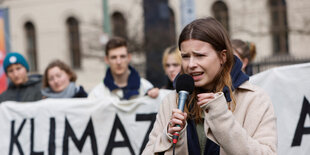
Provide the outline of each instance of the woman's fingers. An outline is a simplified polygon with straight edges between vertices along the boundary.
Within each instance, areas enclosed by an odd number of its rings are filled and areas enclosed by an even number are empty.
[[[174,119],[170,119],[172,120],[170,121],[172,126],[178,125],[183,126],[184,124],[182,120],[177,119],[173,118]]]
[[[209,102],[209,101],[214,99],[215,98],[214,95],[215,97],[214,93],[200,93],[202,94],[198,94],[197,97],[198,101],[197,102],[198,106],[201,106]]]
[[[171,134],[173,134],[175,132],[180,132],[184,127],[187,116],[187,114],[178,109],[173,109],[172,112],[172,116],[169,122],[168,128],[168,132]]]
[[[213,99],[215,95],[214,93],[202,93],[197,95],[198,99],[199,100],[208,99],[212,98]]]
[[[169,127],[168,132],[168,133],[172,134],[176,132],[180,132],[183,128],[176,126],[174,127]]]
[[[176,118],[181,120],[185,120],[185,118],[184,114],[181,110],[175,109],[179,111],[175,112],[173,110],[172,118]]]

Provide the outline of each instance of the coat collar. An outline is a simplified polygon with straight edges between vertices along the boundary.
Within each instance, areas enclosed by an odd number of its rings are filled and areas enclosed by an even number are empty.
[[[251,91],[254,91],[255,89],[254,85],[253,85],[248,81],[247,81],[243,83],[237,88],[239,89],[243,89]]]
[[[245,82],[249,80],[249,76],[242,72],[241,67],[242,69],[242,63],[240,59],[238,57],[234,56],[235,63],[234,64],[232,69],[230,73],[232,82],[232,91],[233,91],[238,88]],[[223,89],[223,92],[228,103],[229,102],[231,101],[230,93],[229,95],[229,90],[227,86],[226,85]]]
[[[124,96],[123,94],[123,99],[130,99],[130,97],[134,96],[139,94],[140,82],[140,77],[138,73],[133,67],[129,66],[130,74],[128,78],[128,83],[126,87],[121,87],[123,88],[118,87],[114,82],[114,79],[111,72],[111,70],[109,67],[106,73],[106,75],[103,82],[105,86],[107,86],[108,87],[110,91],[112,91],[116,89],[122,89]]]

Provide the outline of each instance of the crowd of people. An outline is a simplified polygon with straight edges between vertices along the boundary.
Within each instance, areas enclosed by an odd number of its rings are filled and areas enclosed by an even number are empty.
[[[125,39],[118,37],[113,37],[107,42],[105,50],[105,62],[109,67],[106,72],[103,82],[100,82],[89,94],[84,90],[83,86],[77,86],[75,82],[77,78],[77,76],[73,70],[67,64],[60,60],[55,60],[48,64],[44,72],[43,77],[38,74],[28,75],[29,70],[29,66],[27,61],[20,53],[12,52],[7,55],[4,60],[3,67],[7,76],[9,79],[9,85],[6,91],[0,95],[0,103],[6,101],[20,101],[24,102],[31,101],[35,101],[47,98],[94,98],[109,97],[115,99],[115,101],[126,100],[147,95],[153,98],[157,97],[159,92],[158,88],[154,88],[152,84],[147,80],[141,77],[137,71],[130,65],[131,55],[128,50],[127,43]]]
[[[155,154],[159,153],[170,154],[174,152],[180,154],[276,154],[277,146],[276,119],[270,99],[263,90],[249,82],[249,75],[252,75],[251,65],[256,53],[254,43],[235,39],[231,40],[222,25],[213,18],[209,17],[195,20],[186,26],[180,34],[177,46],[168,47],[163,54],[162,63],[168,83],[162,88],[175,90],[175,80],[179,74],[188,74],[194,79],[194,91],[186,102],[184,112],[178,108],[177,92],[173,91],[165,97],[160,106],[153,129],[149,136],[149,140],[143,154]],[[110,97],[115,101],[132,99],[138,97],[147,95],[153,98],[158,96],[159,88],[155,88],[149,81],[141,77],[137,71],[130,65],[131,54],[128,50],[126,39],[114,37],[107,42],[105,49],[105,62],[109,66],[102,81],[87,94],[82,86],[78,86],[75,82],[77,77],[73,70],[66,64],[60,60],[56,60],[50,63],[45,70],[43,77],[39,75],[28,75],[29,66],[22,54],[11,52],[4,58],[3,66],[6,74],[10,81],[7,90],[0,95],[0,102],[7,101],[34,101],[46,98],[74,98],[78,97],[99,98]],[[172,148],[172,135],[176,132],[180,132],[178,144]]]
[[[4,60],[3,67],[6,74],[10,81],[7,90],[0,95],[0,102],[7,101],[35,101],[46,98],[75,98],[86,97],[90,98],[111,97],[117,101],[126,99],[126,100],[141,96],[147,95],[153,98],[157,97],[159,92],[159,88],[155,88],[149,81],[139,76],[139,74],[130,64],[131,58],[131,54],[128,50],[127,40],[119,37],[113,37],[107,42],[105,50],[105,62],[109,67],[107,70],[103,81],[93,88],[89,94],[84,90],[83,86],[77,86],[75,83],[77,76],[71,67],[62,61],[57,59],[51,62],[46,68],[43,75],[37,74],[28,75],[29,70],[29,66],[27,61],[20,53],[12,52],[7,55]],[[167,80],[166,84],[161,88],[173,90],[174,88],[174,80],[181,71],[182,60],[181,53],[177,47],[178,46],[170,46],[163,51],[162,64]],[[252,76],[251,64],[256,54],[254,43],[245,42],[239,39],[235,39],[231,41],[234,54],[243,62],[242,71]]]

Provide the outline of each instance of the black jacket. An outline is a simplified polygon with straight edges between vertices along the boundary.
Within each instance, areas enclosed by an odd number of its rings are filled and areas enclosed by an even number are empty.
[[[35,74],[37,75],[32,75],[28,76],[28,81],[25,83],[18,86],[16,86],[11,82],[10,82],[8,87],[7,90],[0,95],[0,103],[6,101],[18,101],[25,102],[36,101],[42,99],[41,88],[42,85],[41,81],[42,77],[43,76]]]
[[[74,98],[84,98],[88,96],[88,95],[82,86],[81,87],[80,85],[79,90],[73,97]]]

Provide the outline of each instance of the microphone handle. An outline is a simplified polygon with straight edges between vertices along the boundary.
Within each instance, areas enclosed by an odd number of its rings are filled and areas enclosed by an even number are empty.
[[[183,112],[184,112],[184,108],[186,100],[189,94],[187,91],[180,90],[178,94],[179,94],[179,100],[178,109],[182,111]],[[173,132],[173,144],[176,144],[178,140],[179,134],[179,132],[175,132],[174,134]],[[182,127],[178,124],[175,126],[180,127]]]

